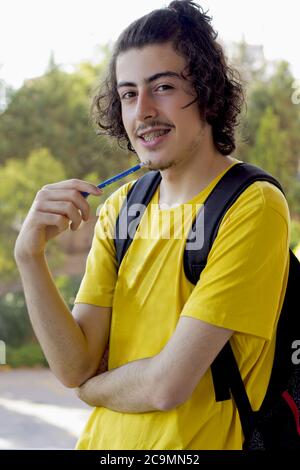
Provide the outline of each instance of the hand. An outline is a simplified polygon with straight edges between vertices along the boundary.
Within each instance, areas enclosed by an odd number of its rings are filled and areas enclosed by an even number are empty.
[[[90,208],[87,201],[80,192],[85,191],[95,195],[100,195],[103,191],[98,189],[95,185],[78,179],[73,179],[46,185],[37,193],[32,205],[23,224],[15,245],[15,260],[37,257],[43,253],[47,242],[70,227],[73,231],[77,230],[83,220],[86,221],[89,219]]]
[[[87,391],[87,385],[88,381],[87,381],[80,386],[73,389],[79,399],[87,404],[91,406],[93,406],[93,405],[89,403]]]

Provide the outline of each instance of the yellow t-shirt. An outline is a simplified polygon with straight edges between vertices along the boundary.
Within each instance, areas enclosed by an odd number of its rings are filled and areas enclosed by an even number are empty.
[[[194,215],[226,170],[186,205],[193,208],[182,219],[183,205],[163,210],[159,210],[159,186],[142,218],[136,237],[128,249],[117,275],[114,240],[110,238],[122,200],[134,182],[124,185],[110,196],[102,208],[96,225],[92,247],[88,257],[85,275],[75,301],[113,308],[110,335],[109,369],[118,367],[129,362],[158,354],[172,336],[181,314],[236,331],[230,341],[253,408],[258,409],[263,399],[270,375],[275,345],[274,334],[286,287],[288,269],[289,217],[287,204],[281,192],[268,182],[256,182],[249,186],[226,213],[200,279],[195,287],[185,278],[183,263],[183,255],[188,229],[184,236],[178,236],[178,220],[189,229]],[[142,413],[123,413],[100,407],[94,409],[77,445],[77,449],[144,449],[241,449],[243,439],[239,417],[232,400],[216,403],[210,368],[202,378],[189,399],[173,410]]]

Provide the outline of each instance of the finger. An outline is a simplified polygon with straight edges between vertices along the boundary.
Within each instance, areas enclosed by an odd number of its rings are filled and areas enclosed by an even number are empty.
[[[95,195],[98,195],[103,193],[104,192],[95,185],[85,181],[77,179],[69,179],[71,180],[67,180],[56,183],[48,184],[43,187],[43,189],[47,189],[51,190],[56,189],[75,189],[80,192],[88,192]]]
[[[38,227],[57,227],[60,233],[68,228],[69,228],[69,219],[66,217],[62,215],[57,214],[47,213],[40,212],[39,215],[38,219],[36,223]]]
[[[39,192],[37,199],[47,200],[52,201],[68,201],[73,203],[81,212],[83,220],[87,221],[89,219],[90,211],[90,207],[87,201],[77,190],[73,189],[68,190],[64,189],[59,190],[51,191],[47,189],[44,189]]]
[[[37,201],[35,205],[35,210],[39,212],[61,215],[67,217],[71,223],[71,229],[75,231],[81,223],[82,217],[77,208],[73,204],[72,202],[64,201]]]

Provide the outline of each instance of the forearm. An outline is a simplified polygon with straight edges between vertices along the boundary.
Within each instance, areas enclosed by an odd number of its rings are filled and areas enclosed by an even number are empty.
[[[155,358],[146,358],[140,360],[128,363],[120,367],[101,374],[90,379],[77,390],[77,394],[80,398],[91,406],[108,408],[112,410],[120,412],[137,413],[161,410],[156,401],[156,390],[159,384],[155,381]]]
[[[77,386],[89,377],[85,376],[82,381],[80,379],[86,371],[86,367],[88,363],[88,350],[84,335],[78,324],[77,324],[55,285],[44,255],[42,255],[37,258],[32,258],[25,261],[16,259],[18,267],[21,277],[28,311],[35,333],[39,341],[50,366],[54,373],[63,384],[70,387]]]

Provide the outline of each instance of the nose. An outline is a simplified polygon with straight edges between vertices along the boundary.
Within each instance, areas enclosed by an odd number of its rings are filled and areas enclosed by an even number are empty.
[[[150,119],[157,116],[158,112],[153,98],[150,94],[150,93],[147,89],[145,90],[141,90],[139,93],[137,101],[136,110],[136,119],[139,121],[145,121],[145,120],[150,118]]]

